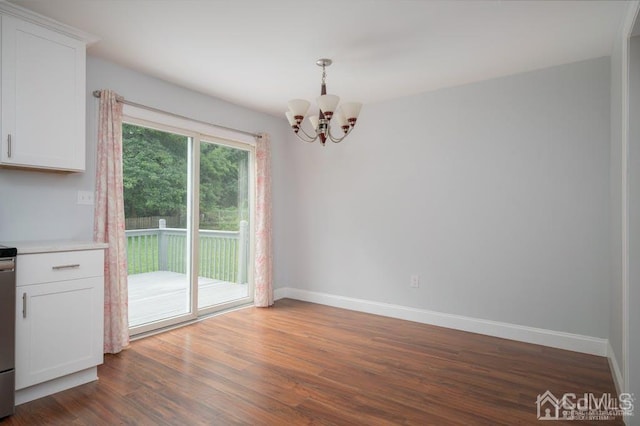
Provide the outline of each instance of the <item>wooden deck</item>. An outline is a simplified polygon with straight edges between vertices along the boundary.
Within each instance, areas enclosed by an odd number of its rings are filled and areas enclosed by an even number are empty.
[[[129,275],[128,279],[129,293],[129,325],[132,327],[184,314],[189,311],[189,285],[185,274],[166,271],[157,271],[148,273]],[[248,293],[248,286],[244,284],[237,284],[198,276],[198,288],[199,308],[216,305],[246,297]]]

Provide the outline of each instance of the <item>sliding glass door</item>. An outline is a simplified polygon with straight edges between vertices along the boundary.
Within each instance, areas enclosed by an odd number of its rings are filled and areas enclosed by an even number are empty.
[[[156,124],[132,120],[123,125],[123,162],[129,293],[129,324],[132,335],[194,319],[200,315],[252,301],[251,276],[251,230],[253,178],[253,147]]]
[[[248,297],[249,230],[250,226],[249,187],[249,152],[235,147],[221,145],[210,141],[201,141],[200,146],[199,193],[199,266],[198,309],[203,310]]]
[[[189,151],[193,141],[190,137],[170,132],[124,123],[123,128],[123,166],[125,213],[125,231],[127,242],[129,308],[129,326],[133,328],[174,318],[188,317],[191,313],[192,289],[190,283],[188,263],[189,253],[189,182]]]

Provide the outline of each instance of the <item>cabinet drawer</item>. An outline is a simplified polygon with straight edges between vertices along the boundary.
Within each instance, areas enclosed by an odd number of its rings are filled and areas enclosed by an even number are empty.
[[[88,250],[84,251],[58,252],[34,254],[19,254],[16,261],[16,282],[17,286],[21,286],[41,283],[52,282],[99,276],[103,276],[104,272],[104,255],[103,250]]]

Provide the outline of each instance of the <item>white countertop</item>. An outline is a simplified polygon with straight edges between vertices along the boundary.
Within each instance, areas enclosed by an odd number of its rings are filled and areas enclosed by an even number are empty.
[[[0,245],[4,245],[8,247],[16,247],[18,254],[29,254],[55,252],[72,251],[87,250],[104,249],[108,248],[108,243],[99,243],[91,241],[81,240],[47,240],[45,241],[18,241],[0,242]]]

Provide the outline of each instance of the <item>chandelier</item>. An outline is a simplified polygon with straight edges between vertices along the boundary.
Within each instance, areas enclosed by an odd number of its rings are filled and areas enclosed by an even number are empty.
[[[337,95],[326,94],[326,72],[325,68],[333,64],[331,59],[322,58],[316,61],[317,65],[322,67],[321,96],[316,99],[320,114],[309,116],[309,120],[314,131],[310,136],[302,127],[301,124],[311,104],[307,101],[302,99],[295,99],[288,102],[289,110],[285,114],[295,134],[302,140],[309,143],[313,142],[319,138],[322,145],[324,146],[327,139],[335,143],[340,143],[351,132],[354,127],[362,106],[362,103],[352,102],[344,103],[338,107],[340,99]],[[333,117],[344,133],[340,137],[332,134],[331,121]]]

